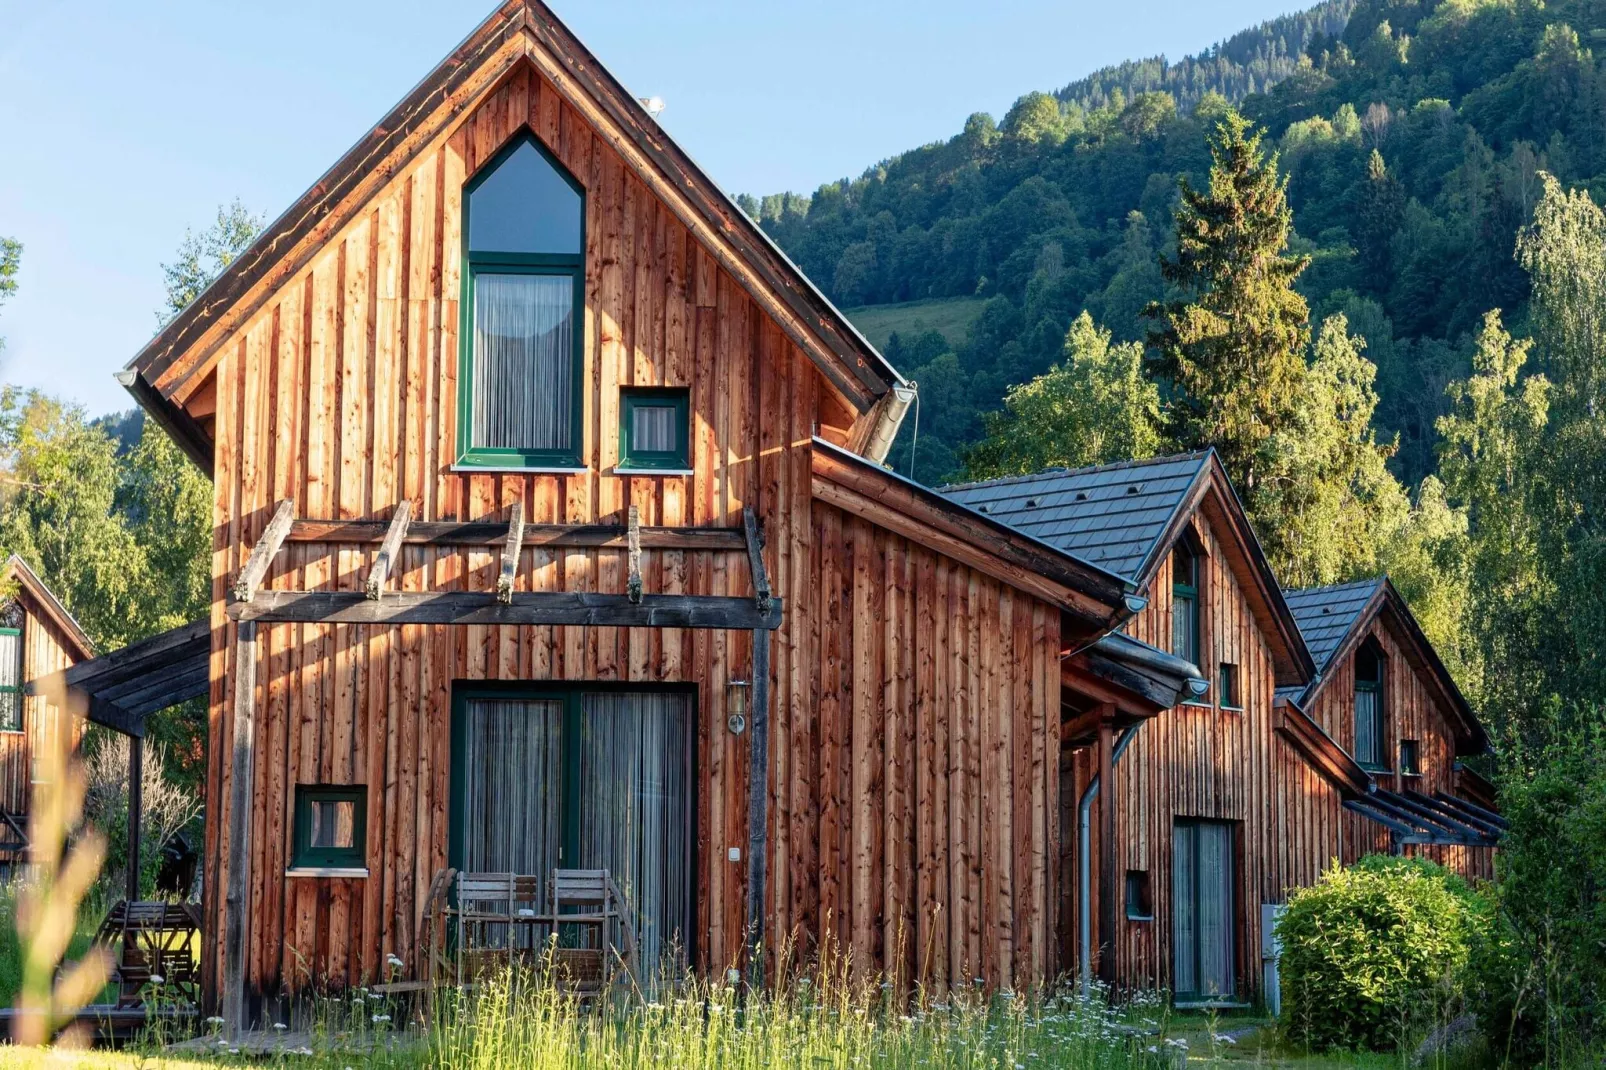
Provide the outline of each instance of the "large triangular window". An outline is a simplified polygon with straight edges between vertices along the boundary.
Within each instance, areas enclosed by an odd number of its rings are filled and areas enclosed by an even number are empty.
[[[458,461],[466,467],[513,468],[580,468],[584,276],[584,190],[527,132],[516,138],[465,186],[463,201],[464,283],[458,423]]]

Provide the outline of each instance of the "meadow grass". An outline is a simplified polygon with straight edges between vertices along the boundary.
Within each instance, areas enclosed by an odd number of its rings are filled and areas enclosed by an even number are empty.
[[[962,297],[930,299],[886,305],[861,306],[845,312],[851,322],[878,349],[886,349],[891,334],[899,333],[907,343],[929,330],[936,330],[945,337],[951,347],[957,347],[966,340],[971,326],[980,314],[985,303],[984,297]]]

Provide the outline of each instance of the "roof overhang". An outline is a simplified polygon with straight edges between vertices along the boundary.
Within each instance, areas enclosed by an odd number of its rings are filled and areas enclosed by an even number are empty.
[[[4,577],[15,581],[35,611],[53,624],[61,634],[76,661],[94,657],[94,644],[70,612],[27,563],[18,554],[12,554],[4,564]]]
[[[1113,705],[1117,712],[1117,727],[1154,717],[1190,698],[1198,698],[1209,686],[1201,671],[1191,663],[1120,632],[1112,632],[1064,658],[1061,668],[1061,686],[1071,694],[1066,698],[1074,708],[1062,727],[1062,742],[1075,746],[1089,742],[1096,725],[1090,711],[1097,705]]]
[[[80,714],[95,723],[130,736],[144,737],[147,716],[183,701],[209,693],[211,624],[204,618],[26,683],[25,692],[45,696],[54,704]]]
[[[744,212],[663,131],[639,103],[539,0],[510,0],[493,13],[261,235],[198,298],[165,325],[129,364],[118,380],[198,464],[210,471],[213,441],[205,426],[185,409],[184,401],[201,388],[224,343],[369,202],[370,198],[424,149],[441,141],[517,67],[531,65],[600,132],[609,145],[807,355],[861,415],[870,411],[902,378]]]
[[[1109,630],[1132,615],[1126,601],[1133,588],[1127,581],[881,467],[852,452],[815,437],[812,443],[813,497],[894,532],[1060,608],[1074,622],[1076,634],[1087,638]]]

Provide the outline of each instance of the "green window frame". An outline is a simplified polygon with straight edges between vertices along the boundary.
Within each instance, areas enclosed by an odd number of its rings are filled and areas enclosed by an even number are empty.
[[[366,869],[366,817],[367,787],[363,785],[296,785],[295,801],[292,869]],[[334,815],[323,807],[338,807],[348,803],[352,808],[351,844],[314,843],[314,821],[316,808],[321,822]]]
[[[22,632],[20,628],[0,628],[0,657],[9,657],[9,675],[0,675],[0,732],[19,733],[24,730],[22,685],[23,681],[22,652]],[[12,648],[8,653],[4,649],[8,642]]]
[[[1242,697],[1240,693],[1240,680],[1238,666],[1232,663],[1223,662],[1219,663],[1219,702],[1222,709],[1235,710],[1243,709]]]
[[[1173,551],[1172,653],[1197,666],[1201,651],[1199,586],[1198,579],[1198,556],[1188,547],[1179,543]]]
[[[1354,700],[1355,760],[1366,770],[1375,772],[1386,771],[1385,709],[1384,694],[1385,663],[1381,653],[1369,647],[1363,647],[1356,653],[1355,661]],[[1374,668],[1372,676],[1363,675],[1363,667],[1368,663],[1362,659],[1367,659]]]
[[[1402,739],[1399,744],[1399,772],[1406,776],[1422,776],[1422,771],[1420,761],[1420,742],[1415,739]]]
[[[585,309],[586,190],[530,131],[523,131],[502,148],[463,188],[461,215],[462,298],[459,313],[459,383],[457,403],[457,467],[497,469],[582,469]],[[571,335],[570,445],[563,449],[529,449],[477,446],[473,445],[474,390],[484,385],[476,379],[476,291],[480,274],[518,274],[568,277],[571,281],[572,312]],[[552,169],[579,196],[579,254],[486,252],[471,248],[471,202],[473,193],[510,157],[525,145],[532,146]]]
[[[1154,921],[1150,878],[1148,870],[1126,870],[1125,889],[1125,916],[1130,921],[1150,922]]]
[[[689,430],[689,390],[682,388],[636,388],[621,388],[619,443],[619,468],[626,470],[661,471],[668,470],[686,470],[690,469]],[[652,450],[640,448],[635,441],[635,417],[638,410],[647,408],[673,408],[676,440],[675,448],[668,450]]]

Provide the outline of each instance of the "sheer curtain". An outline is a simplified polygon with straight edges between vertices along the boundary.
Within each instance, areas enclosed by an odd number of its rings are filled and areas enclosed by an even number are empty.
[[[1174,831],[1173,874],[1173,945],[1174,973],[1172,987],[1176,994],[1191,994],[1199,991],[1197,971],[1197,951],[1198,943],[1196,909],[1197,884],[1196,861],[1196,826],[1189,824],[1176,824]]]
[[[1174,829],[1173,875],[1173,991],[1179,995],[1212,998],[1227,998],[1234,992],[1234,903],[1233,826],[1227,822],[1179,822]]]
[[[637,918],[640,964],[646,977],[673,966],[665,956],[685,949],[691,894],[687,838],[691,809],[688,756],[690,721],[688,697],[680,694],[590,693],[583,695],[584,716],[580,760],[579,867],[608,869]]]
[[[481,270],[474,278],[475,325],[472,442],[473,447],[533,450],[561,450],[570,448],[572,433],[573,344],[573,276],[562,274],[495,273]]]
[[[632,448],[637,451],[654,452],[668,452],[677,450],[679,446],[676,433],[678,409],[670,405],[637,404],[632,411]]]
[[[562,727],[564,703],[560,700],[482,699],[467,702],[464,738],[463,836],[462,867],[465,872],[508,872],[545,877],[559,866]],[[536,909],[547,909],[543,900]]]
[[[1379,719],[1377,715],[1378,695],[1375,690],[1362,689],[1358,686],[1355,693],[1355,731],[1356,735],[1354,752],[1358,761],[1369,764],[1380,764],[1380,750],[1377,728]]]

